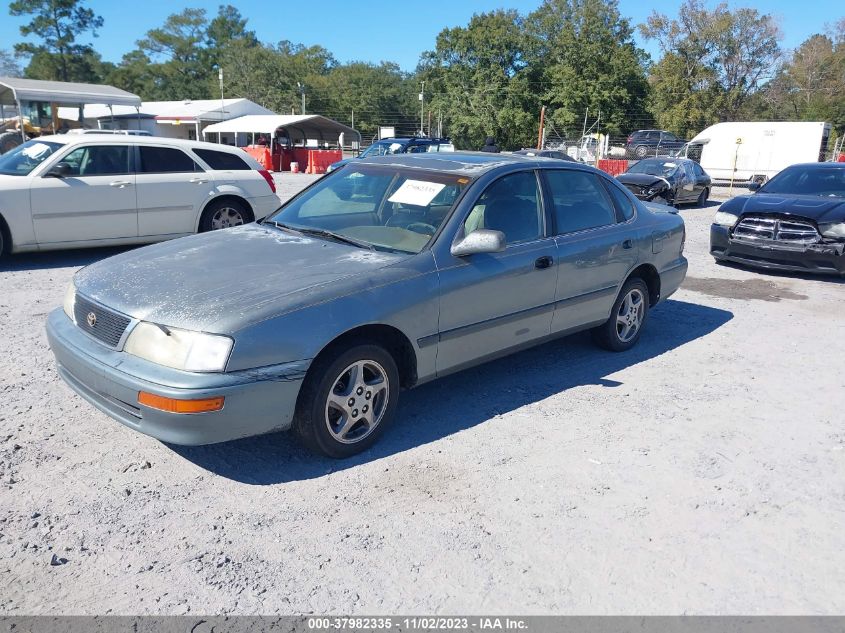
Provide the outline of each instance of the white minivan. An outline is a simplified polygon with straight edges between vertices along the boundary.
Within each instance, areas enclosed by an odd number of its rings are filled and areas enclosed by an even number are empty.
[[[153,242],[241,224],[266,216],[280,206],[272,176],[241,149],[209,143],[149,137],[114,135],[63,135],[34,138],[0,157],[0,253]]]

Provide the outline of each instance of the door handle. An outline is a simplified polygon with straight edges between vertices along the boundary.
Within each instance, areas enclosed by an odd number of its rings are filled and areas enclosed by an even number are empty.
[[[622,245],[623,249],[631,249],[633,246],[633,242],[631,239],[627,239],[622,242]]]
[[[188,181],[191,183],[204,184],[208,182],[208,179],[206,178],[194,177],[196,178],[192,178]]]
[[[117,180],[119,181],[113,181],[108,184],[112,187],[118,187],[123,188],[124,186],[128,186],[132,185],[132,181],[121,180]]]
[[[546,269],[552,266],[553,262],[553,258],[550,256],[544,256],[535,260],[534,265],[536,269]]]

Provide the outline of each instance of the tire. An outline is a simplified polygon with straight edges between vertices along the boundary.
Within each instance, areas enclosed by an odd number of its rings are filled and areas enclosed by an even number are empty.
[[[299,395],[292,429],[303,444],[313,451],[334,458],[346,458],[366,450],[376,442],[395,418],[400,384],[397,366],[392,356],[381,346],[371,343],[363,343],[341,348],[318,359],[308,374]]]
[[[634,152],[635,156],[639,159],[645,158],[648,154],[648,147],[641,145],[635,148]]]
[[[18,146],[22,143],[21,136],[19,132],[10,131],[0,134],[0,155],[4,154],[9,151]]]
[[[633,277],[626,282],[613,305],[608,321],[591,331],[596,344],[605,349],[617,352],[625,351],[636,345],[646,324],[649,312],[649,292],[646,283],[638,277]],[[626,303],[630,296],[632,303]]]
[[[696,204],[697,207],[704,207],[708,200],[709,196],[709,189],[704,188],[698,198]]]
[[[250,222],[254,219],[251,213],[244,203],[236,200],[228,199],[214,201],[210,203],[203,213],[199,225],[199,231],[200,233],[243,225]]]

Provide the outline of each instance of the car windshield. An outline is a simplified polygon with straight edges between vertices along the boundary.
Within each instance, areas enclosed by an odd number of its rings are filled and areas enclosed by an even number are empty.
[[[362,158],[367,157],[381,156],[385,155],[403,153],[403,144],[398,142],[376,142],[364,151],[361,155]]]
[[[845,169],[837,167],[825,168],[812,168],[792,167],[784,170],[774,177],[760,189],[760,192],[776,194],[806,195],[828,197],[845,198]]]
[[[678,163],[675,161],[671,161],[656,159],[649,159],[639,161],[629,168],[627,173],[635,173],[652,175],[666,178],[672,176],[678,168]]]
[[[471,179],[454,175],[416,170],[406,170],[363,165],[354,167],[350,165],[327,176],[286,204],[264,222],[308,234],[378,250],[418,253],[423,249],[448,216],[451,209]]]
[[[23,143],[0,157],[0,175],[16,175],[25,176],[31,173],[34,169],[55,152],[63,147],[62,143],[42,141],[36,139]]]

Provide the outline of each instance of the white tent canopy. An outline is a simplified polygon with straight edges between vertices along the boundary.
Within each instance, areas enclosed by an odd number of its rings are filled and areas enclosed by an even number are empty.
[[[292,142],[299,140],[305,143],[310,140],[338,142],[341,133],[346,137],[357,138],[360,142],[360,133],[353,128],[319,115],[247,115],[207,126],[203,131],[203,135],[214,134],[235,134],[240,133],[265,134],[273,138],[277,131],[283,131]]]
[[[98,104],[131,106],[136,107],[141,105],[141,97],[112,86],[54,81],[48,81],[18,78],[0,77],[0,103],[13,105],[22,101],[34,101],[58,103],[73,105],[94,103]]]

